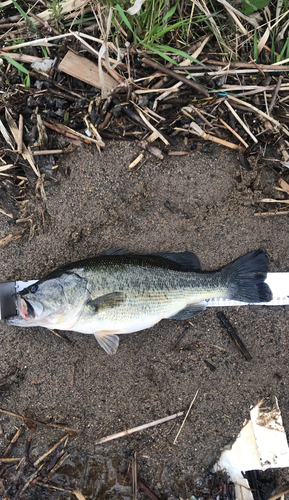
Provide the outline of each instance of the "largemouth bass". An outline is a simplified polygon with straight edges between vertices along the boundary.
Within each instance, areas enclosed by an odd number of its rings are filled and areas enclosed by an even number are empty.
[[[265,251],[258,250],[245,255],[215,272],[201,272],[197,257],[192,252],[137,255],[121,250],[113,250],[97,257],[67,265],[52,272],[34,284],[14,295],[18,315],[5,319],[6,324],[24,327],[40,326],[62,330],[70,330],[87,334],[94,334],[101,347],[109,354],[114,354],[118,347],[119,341],[118,334],[131,333],[151,327],[163,319],[167,318],[181,320],[188,319],[205,310],[206,306],[205,300],[215,297],[219,297],[246,302],[269,302],[272,298],[271,290],[265,282],[268,269],[268,260]]]

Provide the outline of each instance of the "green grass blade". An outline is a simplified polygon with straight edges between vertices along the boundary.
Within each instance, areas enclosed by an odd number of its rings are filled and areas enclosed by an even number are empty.
[[[159,45],[157,46],[160,51],[169,52],[175,53],[176,54],[195,63],[204,67],[206,67],[205,65],[182,50],[176,49],[173,47],[168,46],[164,45]],[[176,61],[175,64],[177,64]],[[152,45],[151,48],[153,47]]]
[[[30,88],[31,84],[30,83],[30,76],[28,73],[24,79],[24,83],[25,87]]]
[[[13,59],[6,55],[1,56],[6,59],[10,64],[17,68],[20,73],[22,73],[26,74],[26,78],[25,76],[24,80],[25,87],[30,87],[30,77],[29,72],[24,66]]]
[[[173,65],[177,65],[176,61],[175,61],[170,57],[166,54],[157,49],[158,46],[152,46],[145,43],[142,43],[143,46],[149,50],[150,50],[157,54],[164,59],[169,62],[175,64]]]
[[[1,57],[3,57],[11,64],[15,67],[21,72],[26,74],[29,75],[29,71],[20,63],[19,63],[13,59],[6,55],[2,55]]]
[[[181,26],[189,22],[187,21],[189,20],[185,19],[165,28],[160,31],[155,35],[152,36],[151,41],[154,41],[161,38],[162,37],[168,32]],[[152,32],[148,34],[151,35],[152,33]]]
[[[17,0],[12,0],[13,3],[15,7],[19,12],[24,19],[26,19],[29,24],[36,30],[37,30],[36,26],[26,13],[24,11],[21,7],[16,1]]]
[[[281,51],[280,55],[277,56],[276,61],[276,62],[280,62],[282,59],[286,49],[287,52],[285,53],[288,53],[288,49],[289,45],[288,46],[289,39],[288,37]]]
[[[174,14],[177,7],[178,2],[176,2],[176,3],[167,13],[164,17],[163,20],[164,23],[165,21],[170,19]]]
[[[41,46],[42,51],[44,55],[44,57],[48,58],[49,57],[48,54],[47,50],[45,46]]]
[[[123,21],[133,34],[135,39],[137,39],[139,43],[140,42],[142,41],[138,38],[133,29],[123,10],[119,4],[117,4],[116,7],[117,11],[119,12],[120,16]]]

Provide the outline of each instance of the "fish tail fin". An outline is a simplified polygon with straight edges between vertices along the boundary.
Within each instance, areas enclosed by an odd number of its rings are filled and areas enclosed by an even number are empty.
[[[227,298],[233,300],[241,301],[251,303],[264,302],[268,302],[272,300],[272,293],[270,287],[264,282],[267,276],[268,268],[268,258],[266,252],[262,250],[258,250],[246,254],[230,264],[224,267],[221,271],[227,276],[228,282],[228,291]]]

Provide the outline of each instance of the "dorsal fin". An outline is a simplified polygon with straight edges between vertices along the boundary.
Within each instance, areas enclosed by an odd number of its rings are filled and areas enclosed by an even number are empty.
[[[116,247],[117,248],[111,248],[106,251],[100,254],[103,255],[133,255],[133,252],[132,252],[128,250]]]
[[[173,253],[165,252],[160,253],[152,254],[154,256],[161,257],[170,260],[179,264],[187,271],[198,271],[201,269],[200,262],[198,258],[194,253],[189,251],[184,251],[186,252],[177,252]]]

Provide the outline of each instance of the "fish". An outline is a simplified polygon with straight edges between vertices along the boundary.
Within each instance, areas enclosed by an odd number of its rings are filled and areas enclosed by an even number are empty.
[[[26,327],[40,326],[51,329],[68,330],[86,334],[93,334],[101,347],[110,355],[115,354],[119,345],[119,334],[127,334],[150,328],[163,319],[187,320],[206,310],[206,300],[216,297],[252,303],[270,302],[273,298],[270,288],[266,282],[268,267],[268,258],[265,251],[258,250],[245,254],[233,262],[213,272],[204,272],[200,270],[200,262],[195,254],[188,251],[177,253],[163,253],[140,255],[119,249],[111,249],[105,253],[91,258],[66,265],[51,272],[41,279],[13,296],[17,311],[16,315],[5,319],[5,324]]]

